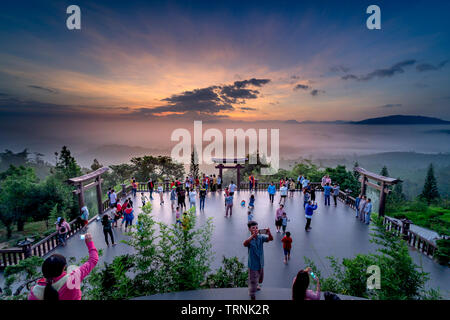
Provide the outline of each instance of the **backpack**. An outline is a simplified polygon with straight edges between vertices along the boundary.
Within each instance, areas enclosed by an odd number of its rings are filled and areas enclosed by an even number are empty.
[[[61,232],[59,233],[65,233],[66,232],[66,228],[63,226],[62,226],[59,231]]]

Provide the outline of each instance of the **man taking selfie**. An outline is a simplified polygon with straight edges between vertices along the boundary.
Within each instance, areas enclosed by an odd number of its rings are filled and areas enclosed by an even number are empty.
[[[268,242],[273,240],[273,237],[271,233],[269,228],[260,230],[258,228],[258,223],[255,221],[248,221],[248,228],[251,234],[249,238],[244,241],[243,246],[248,247],[248,251],[249,285],[249,295],[252,300],[255,300],[255,295],[256,291],[261,289],[259,284],[263,283],[264,270],[263,272],[264,262],[264,255],[263,246],[264,242]]]

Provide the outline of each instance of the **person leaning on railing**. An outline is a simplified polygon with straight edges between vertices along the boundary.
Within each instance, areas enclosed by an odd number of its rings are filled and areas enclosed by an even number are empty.
[[[42,266],[42,271],[44,278],[38,280],[36,284],[32,287],[28,296],[28,300],[81,300],[82,293],[80,287],[83,280],[91,271],[96,265],[98,261],[98,252],[92,240],[92,237],[88,232],[85,236],[85,242],[89,252],[89,260],[79,267],[71,265],[72,266],[67,267],[67,262],[64,256],[57,254],[53,254],[45,260]]]

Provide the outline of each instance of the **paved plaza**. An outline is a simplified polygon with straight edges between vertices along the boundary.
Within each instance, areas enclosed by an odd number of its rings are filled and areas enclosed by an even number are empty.
[[[287,230],[291,232],[293,241],[290,261],[286,266],[283,262],[282,233],[276,233],[274,222],[276,209],[278,208],[279,194],[275,197],[274,205],[270,204],[267,192],[258,190],[255,195],[256,200],[254,214],[260,228],[270,227],[275,240],[265,244],[264,250],[265,260],[265,274],[263,287],[280,288],[290,288],[293,280],[299,269],[305,267],[304,256],[313,260],[324,276],[330,275],[331,269],[327,256],[334,256],[339,258],[352,257],[359,253],[368,253],[376,251],[375,245],[369,242],[370,227],[360,222],[355,216],[355,211],[338,201],[337,208],[332,202],[331,206],[324,206],[323,193],[317,192],[318,208],[313,215],[311,232],[304,232],[305,220],[303,205],[303,197],[298,191],[293,198],[287,198],[285,208],[289,220]],[[236,256],[247,265],[247,248],[243,247],[243,242],[249,235],[247,227],[247,208],[239,206],[242,199],[248,203],[250,193],[246,191],[240,191],[235,194],[232,218],[224,218],[225,210],[223,192],[208,193],[206,200],[204,213],[197,209],[197,224],[203,224],[209,216],[213,218],[214,229],[212,237],[212,248],[214,255],[213,268],[219,268],[223,255],[229,257]],[[447,267],[441,266],[419,252],[411,250],[411,254],[415,262],[431,275],[429,283],[432,287],[440,287],[443,295],[450,298],[450,271]],[[114,256],[131,252],[132,248],[124,244],[108,248],[105,242],[100,221],[94,221],[89,226],[89,232],[93,235],[94,241],[98,249],[104,249],[103,255],[100,259],[99,266],[104,261],[111,262]],[[165,203],[160,206],[158,194],[154,196],[152,214],[155,220],[171,224],[175,222],[175,213],[171,210],[169,194],[164,194]],[[67,247],[59,247],[54,251],[68,257],[72,256],[79,258],[88,255],[84,242],[76,235],[67,241]],[[114,229],[114,237],[119,240],[127,238],[120,229]],[[141,200],[139,192],[134,202],[135,210],[140,213]]]

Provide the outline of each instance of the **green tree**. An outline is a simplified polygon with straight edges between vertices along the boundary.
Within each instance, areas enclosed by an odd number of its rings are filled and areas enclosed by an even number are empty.
[[[131,158],[131,162],[133,166],[134,175],[138,181],[146,181],[151,178],[155,181],[159,178],[166,179],[175,179],[184,176],[185,172],[183,164],[176,163],[172,161],[171,157],[167,156],[146,156],[142,157]]]
[[[26,220],[31,214],[29,206],[29,197],[34,187],[37,182],[37,178],[32,168],[27,168],[22,166],[18,167],[11,166],[8,170],[8,174],[0,183],[0,219],[7,229],[7,235],[8,239],[11,237],[12,231],[11,227],[12,223],[17,223],[17,231],[23,231],[25,222]]]
[[[191,155],[190,169],[189,174],[195,178],[193,179],[195,179],[199,177],[199,171],[198,156],[195,144],[192,150]]]
[[[99,163],[100,162],[96,159],[94,159],[92,164],[91,166],[91,170],[94,171],[95,171],[103,167],[103,165]]]
[[[439,191],[438,190],[436,178],[435,178],[433,165],[432,162],[429,166],[422,193],[419,197],[423,199],[429,204],[434,201],[440,199]]]
[[[6,170],[11,166],[19,167],[20,166],[24,166],[28,164],[29,158],[28,160],[29,154],[29,153],[27,149],[25,149],[21,152],[15,153],[10,150],[6,149],[4,153],[0,153],[0,172],[2,172]]]
[[[389,177],[389,175],[388,170],[386,166],[383,166],[383,167],[380,173],[381,176]]]
[[[59,154],[59,158],[57,159],[56,168],[56,172],[59,176],[61,180],[65,180],[79,176],[82,174],[81,168],[80,168],[75,159],[71,154],[70,150],[65,146],[63,146]],[[58,157],[58,152],[54,154]]]

